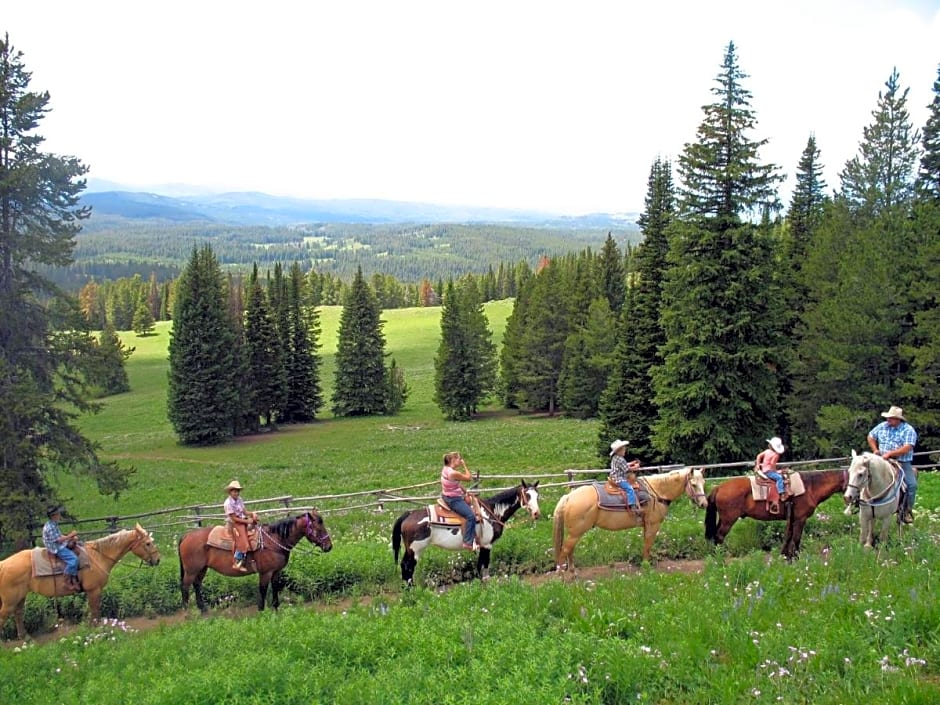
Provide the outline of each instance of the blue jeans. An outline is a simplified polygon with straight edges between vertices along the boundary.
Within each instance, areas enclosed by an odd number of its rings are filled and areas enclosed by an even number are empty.
[[[776,481],[778,491],[781,495],[785,492],[785,488],[784,481],[782,476],[779,472],[773,471],[765,471],[764,473],[766,476],[768,478]]]
[[[916,475],[913,468],[912,461],[897,461],[902,469],[907,489],[906,502],[906,508],[911,511],[914,505],[918,484]]]
[[[443,496],[443,500],[451,509],[465,519],[464,535],[463,542],[466,544],[472,544],[475,539],[476,519],[473,511],[469,505],[462,496],[451,497]]]
[[[67,575],[77,576],[79,568],[79,560],[77,555],[70,549],[64,546],[60,546],[56,555],[65,562],[66,566],[65,571]]]
[[[626,492],[627,499],[628,506],[635,507],[639,506],[634,488],[627,481],[621,481],[617,484]]]

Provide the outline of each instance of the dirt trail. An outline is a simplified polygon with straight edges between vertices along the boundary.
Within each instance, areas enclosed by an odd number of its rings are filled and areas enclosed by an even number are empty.
[[[571,577],[559,573],[529,574],[520,576],[524,582],[535,585],[542,584],[549,581],[570,579],[582,582],[601,579],[623,574],[636,574],[645,569],[624,561],[607,565],[578,568],[575,576]],[[194,609],[182,610],[153,618],[145,617],[132,617],[118,622],[133,631],[146,631],[166,626],[174,626],[200,617]],[[705,560],[659,560],[652,569],[664,573],[699,573],[704,570]],[[366,595],[358,598],[348,598],[327,604],[319,603],[304,603],[305,608],[325,612],[340,612],[352,607],[371,604],[375,596]],[[64,622],[57,625],[53,631],[30,636],[30,640],[38,645],[57,641],[76,631],[80,625]],[[240,619],[257,615],[257,608],[252,607],[211,610],[208,616]],[[5,649],[20,646],[24,643],[16,639],[2,642]],[[394,599],[397,593],[382,593]]]

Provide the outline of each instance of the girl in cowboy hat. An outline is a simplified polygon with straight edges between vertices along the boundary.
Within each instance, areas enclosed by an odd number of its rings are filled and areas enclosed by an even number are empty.
[[[248,535],[248,526],[257,523],[257,514],[253,512],[247,512],[240,494],[242,487],[237,480],[232,480],[226,488],[228,495],[223,505],[223,509],[226,516],[226,523],[232,532],[234,551],[233,568],[243,572],[247,572],[244,562],[250,547]]]
[[[777,463],[785,449],[781,439],[776,436],[767,440],[768,448],[758,454],[755,460],[755,471],[770,479],[775,481],[781,501],[785,501],[789,498],[789,494],[785,490],[784,480],[780,472],[776,470]]]

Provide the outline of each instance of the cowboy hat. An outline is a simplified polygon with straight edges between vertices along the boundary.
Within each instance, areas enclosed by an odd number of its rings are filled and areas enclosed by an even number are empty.
[[[776,453],[781,454],[784,452],[785,448],[780,438],[776,436],[766,441],[769,445]]]
[[[226,490],[230,490],[235,489],[241,490],[243,488],[242,487],[238,481],[239,480],[233,480],[227,485]]]
[[[615,453],[621,448],[628,446],[630,442],[618,439],[613,442],[610,445],[611,450],[610,454],[611,456]]]
[[[903,414],[903,409],[898,406],[891,406],[888,411],[880,413],[883,418],[897,418],[903,421],[905,421]]]
[[[57,514],[62,514],[64,510],[64,507],[60,505],[50,505],[47,510],[47,516],[51,517]]]

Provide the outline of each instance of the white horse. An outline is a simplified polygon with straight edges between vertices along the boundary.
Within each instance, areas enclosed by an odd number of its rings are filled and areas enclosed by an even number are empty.
[[[851,462],[848,472],[848,481],[844,496],[847,505],[845,513],[850,514],[858,507],[860,522],[860,542],[867,548],[873,547],[876,541],[874,535],[874,525],[877,519],[881,521],[881,530],[877,540],[883,542],[887,540],[891,520],[894,515],[900,531],[900,518],[899,511],[903,474],[892,464],[880,456],[866,451],[859,456],[853,449]]]

